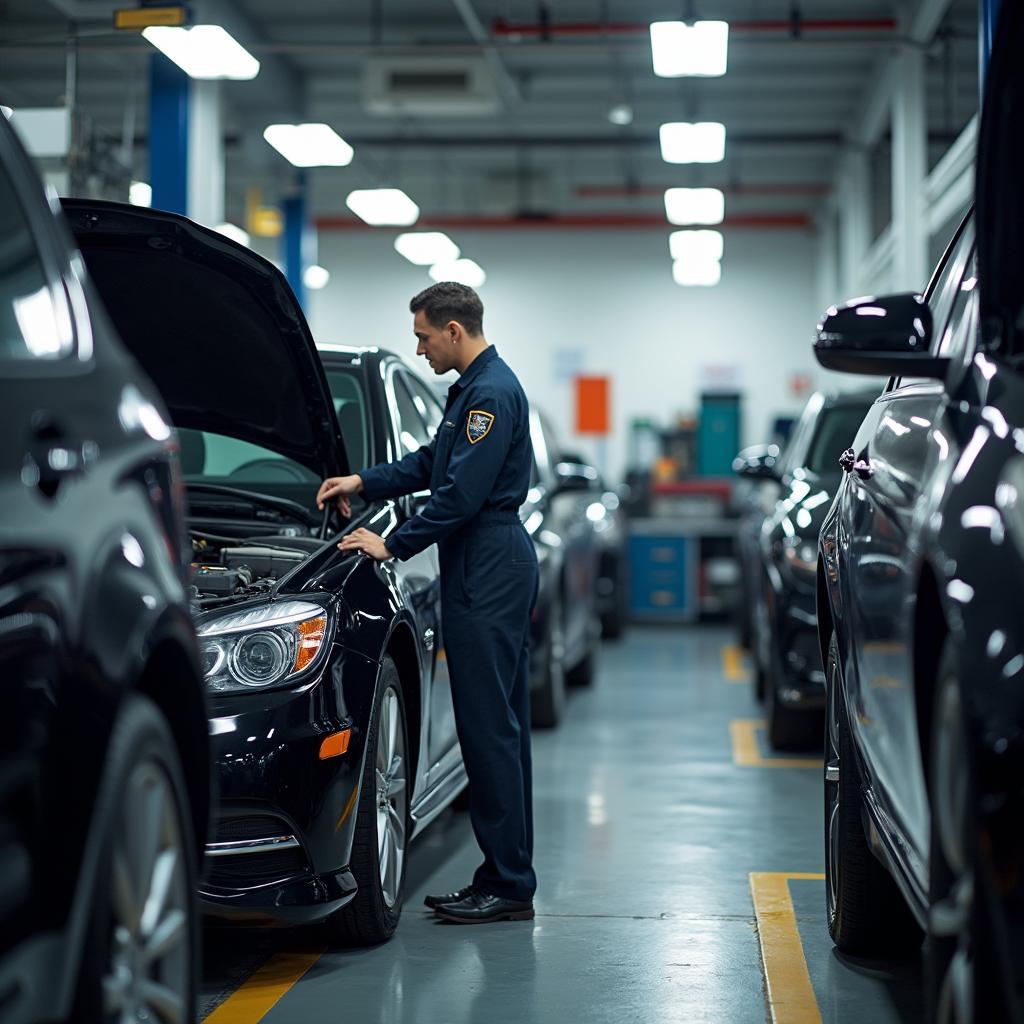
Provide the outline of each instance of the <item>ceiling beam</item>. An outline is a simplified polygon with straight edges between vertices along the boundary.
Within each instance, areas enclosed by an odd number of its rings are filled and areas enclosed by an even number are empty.
[[[492,70],[506,102],[516,103],[520,98],[520,90],[501,57],[497,52],[492,42],[490,34],[477,15],[471,0],[452,0],[454,6],[474,41],[482,47],[485,58]]]
[[[909,13],[909,36],[913,42],[924,44],[930,43],[951,5],[951,0],[917,0],[916,5]]]

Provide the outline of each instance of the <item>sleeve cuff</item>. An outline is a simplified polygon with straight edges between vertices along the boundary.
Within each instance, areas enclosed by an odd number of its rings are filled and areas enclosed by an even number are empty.
[[[413,556],[417,551],[402,534],[402,529],[400,528],[389,537],[385,539],[386,547],[397,560],[404,561]]]
[[[363,483],[361,494],[367,500],[372,501],[380,497],[376,490],[380,483],[380,475],[375,468],[370,468],[358,473]]]

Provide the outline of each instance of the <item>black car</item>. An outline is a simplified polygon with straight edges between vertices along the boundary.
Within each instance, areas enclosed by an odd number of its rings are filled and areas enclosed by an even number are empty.
[[[4,428],[0,456],[0,1015],[5,1022],[126,1019],[193,1020],[200,944],[194,894],[210,808],[210,771],[205,693],[189,608],[181,482],[175,437],[157,390],[126,353],[98,301],[55,204],[48,203],[35,170],[0,115],[0,417]]]
[[[818,533],[842,476],[837,457],[849,446],[874,397],[874,393],[815,393],[808,401],[781,460],[772,445],[763,450],[744,450],[733,463],[736,472],[749,478],[766,480],[772,496],[766,497],[767,511],[759,525],[751,564],[744,571],[752,581],[752,645],[756,695],[765,698],[768,740],[775,749],[794,749],[821,740],[820,714],[824,707],[824,682],[817,637],[815,577]]]
[[[391,408],[402,389],[415,389],[413,377],[377,353],[338,355],[325,370],[301,311],[281,272],[254,252],[176,215],[100,202],[68,201],[65,206],[92,275],[122,336],[160,389],[180,434],[194,556],[192,582],[204,672],[212,706],[209,727],[220,791],[216,832],[208,846],[201,897],[208,914],[253,923],[326,921],[334,938],[351,943],[375,943],[391,936],[401,913],[408,842],[450,803],[467,782],[455,733],[445,661],[436,550],[430,549],[403,563],[384,563],[336,550],[338,531],[362,525],[386,536],[410,514],[416,499],[361,504],[344,525],[333,506],[318,514],[314,501],[320,479],[349,471],[343,431],[360,463],[394,457],[419,426]]]
[[[930,1019],[981,1022],[1024,1021],[1024,489],[1024,194],[1020,186],[1024,165],[1024,6],[1004,3],[986,88],[979,141],[976,214],[959,229],[923,297],[911,295],[864,299],[828,311],[814,347],[823,366],[849,372],[892,375],[841,462],[846,476],[821,535],[818,572],[819,629],[829,697],[825,781],[828,930],[841,951],[870,954],[926,938],[926,977]]]
[[[585,507],[585,515],[596,535],[598,551],[598,566],[595,593],[602,637],[613,640],[622,637],[628,616],[629,592],[627,543],[626,508],[618,493],[607,485],[599,470],[578,454],[561,451],[555,474],[569,486],[587,491],[591,501]]]
[[[600,643],[600,624],[596,585],[601,561],[597,537],[585,511],[593,501],[590,491],[593,484],[585,469],[557,463],[558,444],[550,424],[538,411],[531,411],[531,436],[534,452],[534,468],[527,500],[519,511],[525,527],[535,542],[539,565],[539,591],[531,628],[531,691],[533,724],[543,728],[557,725],[564,707],[566,683],[587,686],[594,677]]]

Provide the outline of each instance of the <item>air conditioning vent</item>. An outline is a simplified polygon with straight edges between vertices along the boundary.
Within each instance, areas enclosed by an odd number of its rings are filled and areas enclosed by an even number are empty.
[[[449,58],[427,57],[411,57],[407,55],[397,56],[377,55],[367,59],[363,69],[364,106],[369,113],[381,116],[423,115],[430,116],[479,116],[496,113],[500,106],[499,92],[490,68],[483,58],[459,56]]]

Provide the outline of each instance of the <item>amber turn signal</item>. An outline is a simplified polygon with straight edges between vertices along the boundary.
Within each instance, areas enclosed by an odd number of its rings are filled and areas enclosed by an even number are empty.
[[[319,752],[319,757],[321,760],[339,756],[347,752],[351,733],[351,728],[346,729],[332,734],[324,738],[321,744]]]

